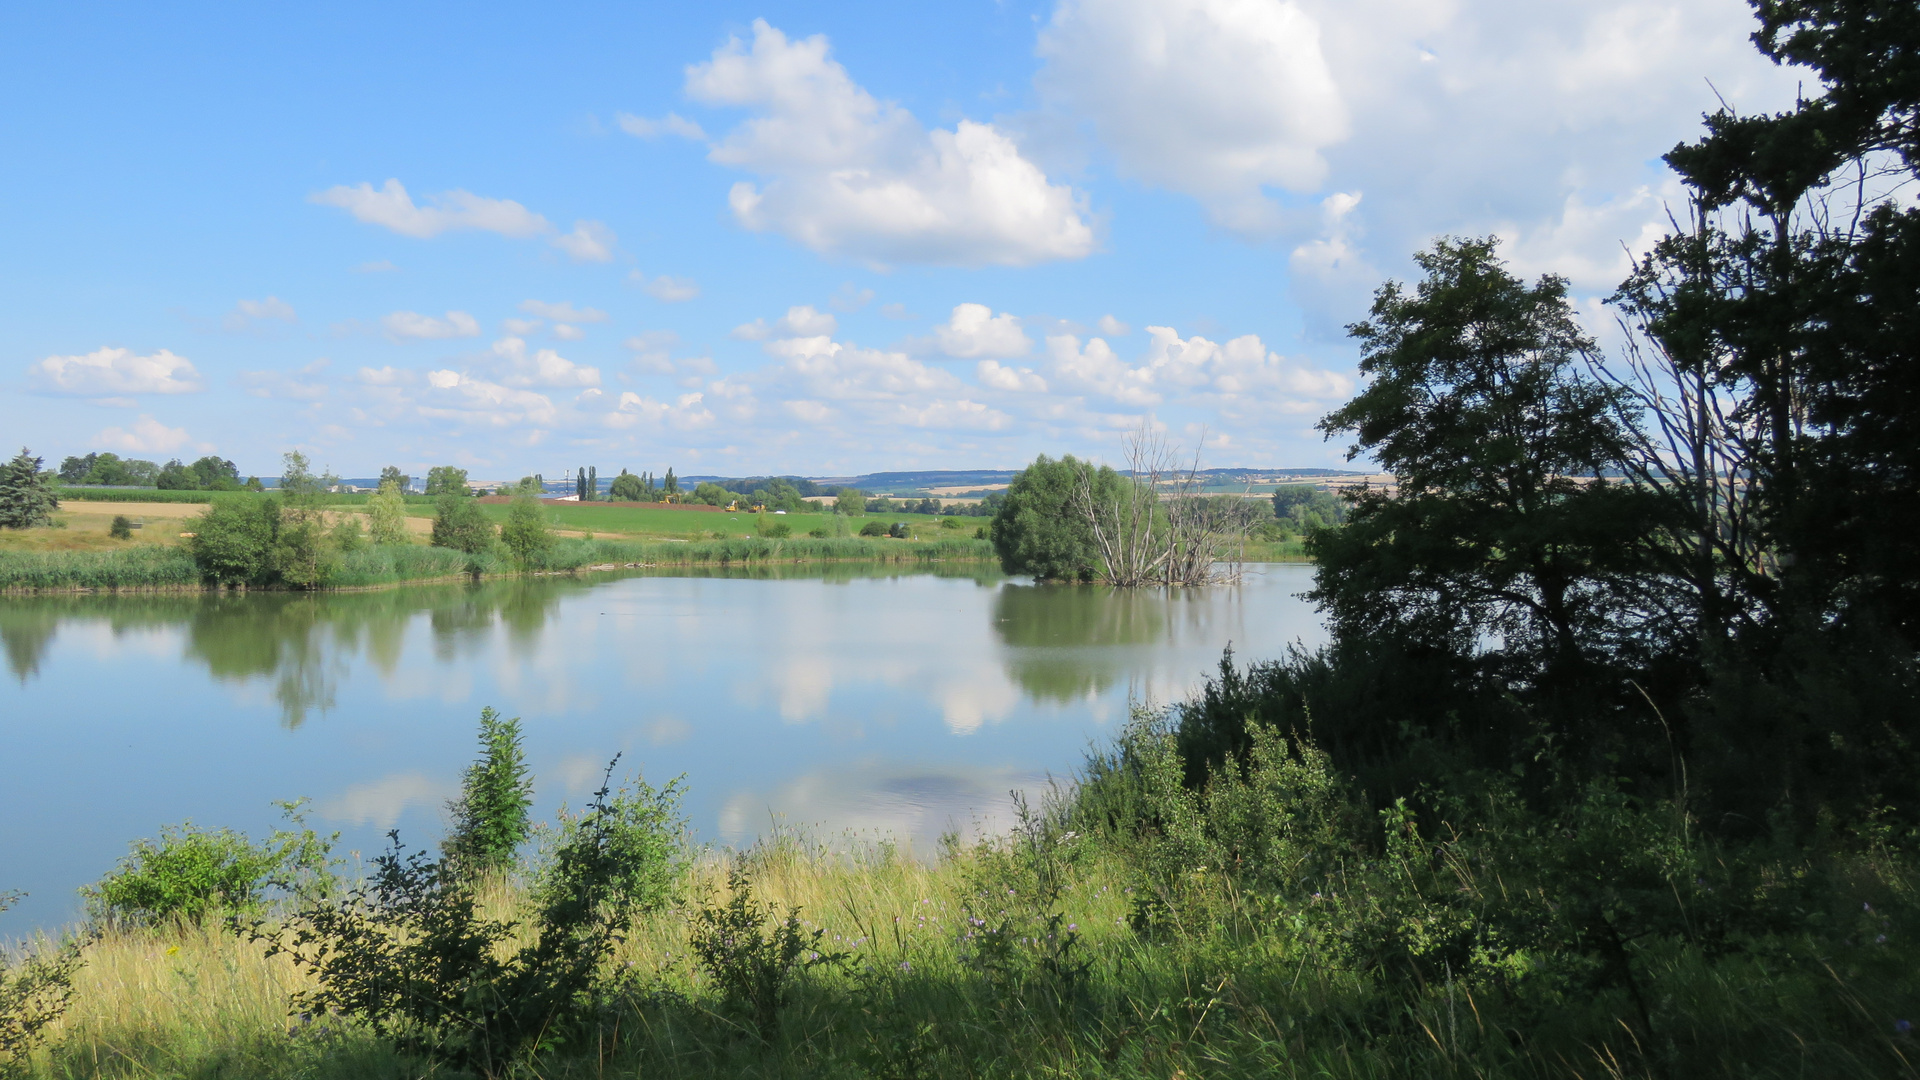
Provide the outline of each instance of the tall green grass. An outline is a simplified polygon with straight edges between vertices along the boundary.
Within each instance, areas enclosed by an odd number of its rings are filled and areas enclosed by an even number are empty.
[[[183,548],[169,545],[144,544],[106,551],[24,551],[0,549],[0,591],[95,589],[169,589],[198,588],[202,579],[191,554]]]
[[[937,862],[917,861],[889,845],[838,848],[788,839],[699,863],[677,887],[677,908],[642,920],[615,953],[598,1031],[556,1045],[524,1074],[552,1078],[620,1077],[1083,1078],[1257,1077],[1368,1080],[1435,1077],[1488,1080],[1783,1080],[1911,1077],[1919,1044],[1895,1022],[1911,1004],[1916,944],[1903,936],[1884,946],[1785,932],[1738,956],[1673,940],[1633,944],[1644,1014],[1622,990],[1565,992],[1544,1009],[1457,975],[1423,982],[1351,961],[1351,946],[1316,917],[1256,892],[1234,893],[1216,868],[1188,867],[1206,917],[1138,929],[1138,878],[1125,857],[1092,837],[1050,832],[951,849]],[[72,1007],[24,1072],[37,1080],[89,1077],[397,1078],[452,1074],[401,1057],[364,1027],[332,1017],[288,1015],[288,995],[311,985],[283,959],[211,926],[112,931],[88,948]],[[798,912],[846,962],[799,975],[775,1038],[764,1044],[690,955],[690,914],[724,897],[727,869],[745,870],[757,895]],[[531,910],[525,883],[510,878],[487,892],[485,906],[502,917]],[[1915,884],[1910,867],[1860,865],[1863,877]]]
[[[473,555],[445,548],[410,544],[366,546],[343,555],[339,566],[329,578],[329,587],[355,588],[423,581],[473,574],[496,574],[509,570],[510,566],[496,555],[489,553]]]

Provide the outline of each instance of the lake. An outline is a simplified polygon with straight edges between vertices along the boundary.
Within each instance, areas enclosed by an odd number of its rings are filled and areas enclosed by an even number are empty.
[[[1255,565],[1241,586],[1172,590],[1036,585],[973,566],[932,573],[856,567],[548,578],[333,594],[62,596],[0,598],[0,636],[9,672],[0,682],[0,889],[31,893],[0,919],[0,940],[76,917],[76,888],[109,871],[131,840],[184,820],[263,835],[279,822],[274,800],[311,797],[315,827],[343,832],[343,849],[373,853],[390,827],[415,846],[437,843],[484,705],[522,719],[540,816],[585,801],[612,755],[656,784],[686,774],[686,810],[701,839],[740,846],[776,827],[901,840],[924,850],[946,829],[968,833],[1006,820],[1010,790],[1034,791],[1077,768],[1090,742],[1109,738],[1127,718],[1130,701],[1176,701],[1213,670],[1229,642],[1243,659],[1278,656],[1292,641],[1321,642],[1318,617],[1298,595],[1311,585],[1306,565]]]

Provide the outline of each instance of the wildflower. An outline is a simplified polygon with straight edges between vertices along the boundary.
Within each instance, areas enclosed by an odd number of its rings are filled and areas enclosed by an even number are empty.
[[[904,972],[911,973],[911,967],[910,962],[902,961],[899,965],[899,969]]]
[[[1077,924],[1073,923],[1069,923],[1067,929],[1071,932],[1077,932]]]
[[[1911,1022],[1905,1019],[1895,1020],[1894,1026],[1895,1032],[1903,1034],[1911,1032],[1913,1026]]]

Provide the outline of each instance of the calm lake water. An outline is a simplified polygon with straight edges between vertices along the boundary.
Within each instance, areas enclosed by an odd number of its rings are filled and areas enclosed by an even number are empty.
[[[1106,739],[1127,718],[1130,699],[1164,702],[1183,696],[1213,669],[1229,641],[1241,657],[1274,657],[1293,641],[1323,638],[1314,612],[1296,596],[1311,584],[1307,566],[1258,566],[1240,587],[1120,592],[1093,586],[1038,586],[982,570],[937,574],[852,569],[559,578],[349,594],[162,597],[74,596],[0,599],[0,634],[10,675],[0,681],[0,889],[31,893],[0,920],[0,939],[65,922],[80,910],[74,890],[110,869],[131,840],[183,819],[264,834],[279,821],[273,800],[312,797],[316,826],[343,831],[343,848],[373,853],[390,827],[417,846],[438,841],[445,801],[474,752],[476,714],[487,704],[522,719],[540,814],[584,801],[613,755],[657,784],[684,772],[690,786],[685,808],[703,839],[739,845],[778,825],[928,843],[946,829],[991,827],[1005,818],[1011,789],[1033,790],[1076,769],[1090,741]]]

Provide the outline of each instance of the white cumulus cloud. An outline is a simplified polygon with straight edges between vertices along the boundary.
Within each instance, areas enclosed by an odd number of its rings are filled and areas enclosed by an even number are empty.
[[[142,414],[130,428],[108,427],[94,436],[97,444],[132,453],[170,454],[187,445],[191,440],[185,428],[169,428],[149,415]]]
[[[599,368],[573,363],[551,349],[540,349],[529,354],[526,344],[522,339],[510,337],[496,341],[492,347],[493,356],[503,364],[504,373],[500,381],[505,385],[515,387],[595,387],[601,384]]]
[[[764,183],[738,182],[728,198],[737,221],[750,230],[779,232],[818,252],[880,263],[987,264],[1016,265],[1083,257],[1093,251],[1096,237],[1072,188],[1052,182],[994,125],[961,119],[953,130],[927,129],[897,103],[878,101],[831,59],[825,36],[793,40],[763,20],[755,20],[751,46],[736,37],[686,73],[687,95],[706,104],[751,109],[755,115],[711,146],[711,160],[757,174]]]
[[[566,323],[596,323],[605,321],[609,318],[605,311],[591,307],[577,308],[569,301],[554,303],[529,298],[519,305],[520,310],[538,317]]]
[[[521,427],[552,424],[560,414],[549,398],[534,391],[506,386],[449,369],[429,371],[427,378],[430,393],[417,407],[419,414],[428,418],[475,424],[492,428]]]
[[[666,134],[699,141],[706,141],[707,135],[698,124],[670,112],[663,118],[653,119],[625,113],[617,114],[616,121],[620,128],[627,133],[642,138],[653,138]]]
[[[563,251],[575,262],[608,262],[613,259],[617,238],[611,229],[600,221],[578,220],[572,232],[555,237],[551,244]]]
[[[618,237],[602,221],[576,220],[572,231],[561,235],[549,220],[515,200],[490,198],[459,189],[427,197],[423,206],[417,203],[398,178],[390,178],[377,190],[369,183],[336,186],[310,195],[308,202],[342,209],[361,222],[378,225],[404,236],[426,240],[452,231],[484,231],[519,239],[547,236],[551,244],[577,262],[606,262],[612,260]],[[392,270],[391,262],[367,263],[361,269]]]
[[[1280,213],[1262,189],[1270,184],[1292,191],[1314,191],[1328,171],[1323,150],[1349,135],[1349,113],[1321,48],[1320,22],[1297,4],[1279,0],[1062,0],[1040,38],[1039,50],[1046,62],[1040,81],[1045,96],[1089,121],[1125,171],[1149,183],[1198,197],[1219,224],[1255,232],[1270,228]]]
[[[642,271],[634,270],[628,277],[656,299],[666,303],[676,303],[691,300],[700,295],[700,289],[697,283],[691,279],[661,275],[650,279]]]
[[[1044,379],[1030,368],[1005,366],[994,360],[980,361],[976,368],[977,379],[983,386],[1008,392],[1045,393],[1049,386]]]
[[[818,311],[810,305],[798,305],[790,308],[785,315],[771,324],[762,319],[735,327],[730,336],[739,340],[765,340],[776,337],[803,337],[830,336],[837,331],[837,319],[833,314]]]
[[[481,332],[478,322],[471,314],[460,311],[447,311],[444,318],[437,318],[410,311],[396,311],[384,317],[381,322],[388,334],[397,339],[434,340],[478,336]]]
[[[520,239],[550,233],[553,227],[545,218],[513,200],[489,198],[458,189],[429,197],[426,206],[418,206],[398,179],[389,178],[380,190],[364,182],[355,186],[339,185],[308,197],[312,203],[342,208],[359,221],[379,225],[405,236],[426,240],[449,231],[482,230]]]
[[[1007,312],[996,316],[989,307],[975,303],[961,303],[953,309],[949,321],[935,328],[935,339],[941,351],[950,356],[969,359],[985,357],[1009,358],[1025,355],[1033,344],[1021,328],[1019,319]]]
[[[202,389],[199,374],[190,361],[165,349],[141,356],[125,348],[103,348],[84,355],[48,356],[30,367],[30,384],[44,392],[90,396],[188,393]]]
[[[243,331],[255,322],[272,320],[291,323],[297,321],[296,313],[290,304],[270,295],[263,300],[242,299],[223,318],[223,328],[231,332]]]

